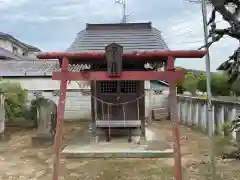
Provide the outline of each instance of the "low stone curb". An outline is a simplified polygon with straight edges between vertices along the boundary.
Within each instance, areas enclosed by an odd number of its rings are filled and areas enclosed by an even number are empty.
[[[85,151],[79,152],[75,152],[77,153],[71,152],[64,152],[64,151],[61,153],[62,157],[69,158],[166,158],[173,157],[173,150],[168,150],[166,151],[144,151],[126,152],[83,152]]]

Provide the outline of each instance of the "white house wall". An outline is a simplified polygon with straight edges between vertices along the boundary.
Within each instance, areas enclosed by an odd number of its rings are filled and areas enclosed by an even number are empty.
[[[160,94],[155,94],[157,93],[153,90],[149,91],[150,90],[145,90],[145,116],[148,117],[151,109],[160,108],[166,108],[168,105],[168,93],[167,91]]]
[[[83,92],[77,91],[69,91],[71,92],[67,92],[65,104],[64,120],[87,120],[91,119],[91,96],[87,96],[82,93]],[[44,97],[53,100],[57,105],[59,102],[59,96],[57,96],[53,95],[53,92],[43,92],[42,95]],[[29,102],[34,99],[36,98],[33,92],[29,92],[28,94],[28,98]]]
[[[70,119],[74,120],[81,119],[90,119],[91,117],[91,100],[90,96],[84,96],[80,90],[90,90],[90,88],[89,84],[85,81],[80,82],[78,83],[75,81],[71,81],[68,85],[68,90],[66,100],[65,110],[64,117],[66,119]],[[42,96],[48,98],[52,100],[57,104],[58,104],[59,96],[54,96],[52,92],[48,92],[56,90],[55,91],[60,89],[60,82],[58,81],[53,80],[50,78],[4,78],[4,82],[5,81],[16,83],[19,83],[22,87],[23,88],[28,90],[29,91],[28,96],[29,103],[32,99],[35,99],[34,92],[35,91],[48,91],[42,93]]]
[[[0,39],[0,47],[1,47],[11,52],[13,52],[13,47],[13,43],[9,41],[4,39]],[[24,51],[23,48],[16,44],[14,44],[15,47],[17,47],[18,53],[18,54],[22,55]]]
[[[77,91],[72,92],[67,92],[66,98],[65,105],[64,119],[69,120],[82,120],[91,119],[91,98],[92,97],[83,95],[83,93],[79,91]],[[53,96],[52,92],[44,92],[43,95],[45,97],[52,100],[57,104],[58,104],[59,100],[59,96]]]
[[[77,83],[73,81],[68,85],[68,90],[66,100],[64,118],[70,120],[91,120],[91,95],[84,95],[80,90],[90,90],[90,85],[85,82],[81,82],[81,89]],[[28,100],[30,101],[35,98],[34,91],[48,91],[42,93],[42,97],[43,96],[52,100],[57,104],[59,100],[59,96],[55,96],[53,92],[49,92],[51,91],[58,90],[59,92],[60,85],[59,81],[55,81],[50,79],[44,78],[18,78],[14,79],[5,79],[5,81],[15,82],[16,83],[20,83],[22,87],[29,90],[28,96]],[[149,91],[150,87],[150,82],[146,80],[145,85],[145,114],[147,118],[149,115],[150,109],[163,107],[167,107],[167,101],[168,91],[165,91],[160,94],[153,90]]]
[[[144,88],[146,89],[150,89],[151,85],[150,86],[150,81],[145,81],[144,84]]]
[[[50,78],[12,78],[4,78],[4,81],[7,81],[15,83],[20,83],[22,87],[22,88],[26,89],[30,91],[35,91],[52,90],[59,90],[60,88],[60,81],[53,80]],[[72,81],[68,83],[68,89],[80,89],[78,88],[85,89],[90,89],[90,85],[85,81],[80,81],[82,82],[78,83],[76,81]],[[79,88],[79,84],[81,85]]]

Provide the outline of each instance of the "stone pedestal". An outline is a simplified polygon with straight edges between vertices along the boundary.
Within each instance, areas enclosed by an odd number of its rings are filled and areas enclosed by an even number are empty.
[[[36,135],[32,137],[32,146],[35,147],[44,147],[52,145],[54,142],[54,137],[50,134],[36,134]]]
[[[4,141],[2,142],[10,140],[10,133],[4,132],[2,133],[0,133],[0,141]]]
[[[35,147],[45,147],[53,144],[54,142],[54,137],[52,133],[51,132],[51,125],[52,127],[51,120],[51,109],[47,106],[43,106],[45,105],[41,106],[40,106],[38,110],[38,126],[36,134],[32,138],[32,146]]]

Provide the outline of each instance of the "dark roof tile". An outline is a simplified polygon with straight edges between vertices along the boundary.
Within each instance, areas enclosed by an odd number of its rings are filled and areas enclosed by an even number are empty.
[[[84,51],[82,52],[89,51],[104,51],[105,47],[106,46],[114,42],[119,44],[123,46],[124,51],[145,51],[164,50],[168,49],[167,45],[163,39],[160,31],[155,28],[152,28],[151,23],[131,23],[127,24],[88,24],[86,29],[80,32],[72,44],[67,51]]]

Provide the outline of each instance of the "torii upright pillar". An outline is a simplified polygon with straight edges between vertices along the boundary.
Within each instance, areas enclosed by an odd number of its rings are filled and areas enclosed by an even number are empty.
[[[176,88],[177,90],[176,83],[176,82],[171,81],[170,84],[169,100],[170,110],[170,120],[172,121],[173,125],[173,141],[174,141],[173,145],[174,153],[175,171],[175,179],[178,180],[182,180],[182,172],[181,155],[180,138],[180,134],[179,119],[177,113],[177,99],[176,94],[177,96]],[[168,58],[167,71],[175,71],[174,62],[174,57],[170,56]]]
[[[60,153],[62,144],[63,133],[64,115],[65,104],[67,88],[67,84],[68,80],[66,79],[61,79],[60,82],[60,93],[58,109],[57,116],[57,126],[55,138],[55,155],[53,169],[53,180],[58,180],[59,174],[60,157]],[[62,60],[62,64],[61,73],[65,74],[68,73],[68,67],[69,61],[67,57],[63,57]]]
[[[100,61],[104,61],[105,56],[104,53],[84,53],[80,52],[40,53],[37,58],[44,59],[55,59],[62,58],[62,67],[61,72],[54,72],[52,79],[55,80],[60,80],[60,96],[58,110],[57,130],[55,140],[55,155],[53,175],[53,180],[59,180],[59,174],[60,154],[62,142],[64,109],[66,95],[67,85],[67,81],[74,80],[83,80],[87,81],[92,80],[164,80],[170,83],[170,103],[171,119],[173,123],[174,150],[175,164],[175,180],[182,180],[181,158],[180,145],[180,140],[179,123],[177,115],[176,106],[176,82],[184,77],[184,71],[175,71],[174,66],[174,58],[202,58],[208,51],[155,51],[153,52],[140,52],[124,53],[123,57],[130,59],[134,61],[145,61],[148,59],[154,59],[158,58],[167,57],[167,72],[158,72],[154,71],[150,72],[142,71],[123,71],[119,77],[109,77],[107,72],[85,72],[88,74],[87,77],[81,72],[68,72],[69,58],[73,58],[77,61],[88,60]]]

